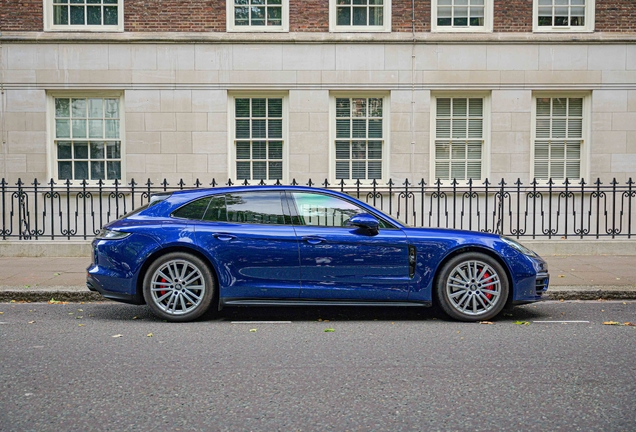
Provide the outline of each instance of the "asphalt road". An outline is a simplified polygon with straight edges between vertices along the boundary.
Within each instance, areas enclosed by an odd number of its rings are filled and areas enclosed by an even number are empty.
[[[607,325],[602,322],[636,322],[636,301],[548,302],[516,308],[492,324],[448,322],[429,309],[239,309],[194,323],[172,324],[155,319],[146,308],[112,303],[72,304],[0,304],[0,431],[166,430],[299,431],[502,430],[631,431],[636,429],[636,327]]]

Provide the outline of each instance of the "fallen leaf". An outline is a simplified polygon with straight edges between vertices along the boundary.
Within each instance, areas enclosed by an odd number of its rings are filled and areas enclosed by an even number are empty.
[[[148,332],[147,337],[153,337],[154,336],[153,333],[149,333]]]
[[[30,321],[27,323],[31,324],[35,323],[35,321]]]
[[[479,324],[493,325],[495,323],[488,321],[480,321]]]
[[[115,335],[111,336],[114,338],[119,338],[123,336],[122,334],[117,334]]]
[[[323,322],[328,322],[331,320],[323,320]]]
[[[512,324],[519,325],[528,325],[531,324],[527,321],[516,321]]]
[[[636,326],[636,323],[628,322],[626,322],[622,325],[629,326]]]
[[[322,322],[323,320],[320,318],[319,317],[318,322]]]
[[[54,298],[51,298],[48,303],[51,304],[68,304],[68,302],[55,300]]]
[[[624,305],[628,304],[626,302],[622,302],[623,306]],[[0,314],[2,313],[1,311]]]
[[[133,320],[137,320],[138,318],[138,316],[135,316],[131,319]]]
[[[82,316],[77,316],[74,318],[78,319],[82,319],[84,317]]]
[[[564,299],[561,299],[558,301],[563,302],[564,302]]]
[[[30,285],[24,285],[24,288],[30,288]]]
[[[253,328],[253,329],[248,330],[251,332],[257,332],[257,329]]]
[[[558,275],[558,278],[565,278],[565,275]]]
[[[620,278],[616,278],[616,280],[620,280]]]
[[[0,316],[2,314],[4,314],[4,312],[0,312]]]
[[[57,272],[53,274],[55,275],[53,276],[58,276],[61,274]]]
[[[324,332],[335,332],[335,329],[331,328],[328,328],[324,329]]]
[[[83,312],[83,309],[77,309],[77,311],[82,312]]]
[[[607,321],[602,323],[604,324],[602,325],[618,325],[616,326],[622,325],[618,322],[612,321]]]
[[[86,324],[78,324],[79,327],[81,327],[85,325]]]

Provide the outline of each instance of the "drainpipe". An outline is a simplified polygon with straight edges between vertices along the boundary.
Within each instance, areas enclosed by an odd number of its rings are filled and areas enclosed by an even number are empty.
[[[415,25],[415,0],[412,0],[412,36],[411,73],[412,80],[411,85],[411,152],[410,163],[411,181],[415,183],[415,164],[414,160],[415,152],[415,67],[416,63],[415,48],[416,44]]]
[[[0,40],[0,142],[0,146],[2,149],[3,158],[2,169],[2,177],[8,180],[7,173],[7,159],[8,155],[7,142],[7,136],[5,115],[6,107],[6,93],[4,85],[4,47]]]

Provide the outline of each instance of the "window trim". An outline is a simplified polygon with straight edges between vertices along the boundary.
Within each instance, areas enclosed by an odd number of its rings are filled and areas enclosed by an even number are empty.
[[[226,31],[230,33],[237,32],[235,33],[258,32],[262,33],[269,32],[278,32],[280,33],[289,32],[289,0],[281,0],[282,7],[281,14],[281,26],[254,26],[250,25],[244,26],[236,26],[234,23],[234,0],[226,0]]]
[[[585,26],[539,26],[538,21],[539,17],[538,12],[539,0],[533,0],[533,32],[537,33],[566,32],[594,32],[595,28],[595,0],[586,0],[585,9]]]
[[[391,134],[390,107],[390,92],[386,91],[371,91],[367,92],[361,91],[356,92],[346,91],[332,91],[329,95],[329,170],[328,174],[329,182],[333,184],[339,184],[341,180],[336,178],[336,152],[335,143],[337,139],[336,134],[336,98],[383,98],[383,119],[382,123],[383,131],[383,137],[382,178],[375,181],[381,183],[389,182],[390,174],[390,159],[391,153],[390,138]],[[360,184],[369,185],[374,181],[372,180],[360,180]],[[353,186],[354,179],[344,180],[349,186]]]
[[[391,32],[392,28],[392,19],[391,8],[392,0],[384,0],[383,25],[381,26],[343,26],[337,25],[337,13],[336,9],[337,7],[336,0],[329,0],[329,32],[349,32],[353,33],[368,32]]]
[[[228,161],[228,176],[236,185],[241,184],[245,181],[236,179],[236,156],[235,135],[236,131],[235,118],[235,98],[282,98],[282,138],[283,144],[282,179],[279,181],[284,184],[289,182],[289,156],[290,152],[289,135],[289,93],[277,91],[258,91],[254,92],[246,91],[234,91],[228,93]],[[272,185],[276,183],[276,180],[264,180],[265,184]],[[248,183],[253,184],[257,180],[248,180]]]
[[[43,31],[76,32],[124,32],[124,0],[117,0],[118,12],[118,23],[116,26],[110,25],[81,25],[83,26],[67,24],[69,25],[55,25],[53,18],[53,0],[43,0]]]
[[[466,92],[456,91],[450,92],[431,92],[430,113],[430,132],[429,155],[429,184],[434,185],[437,181],[435,174],[435,165],[436,159],[435,154],[437,102],[437,98],[483,98],[483,140],[481,174],[481,179],[473,179],[473,185],[476,181],[480,183],[490,178],[491,168],[491,130],[492,102],[492,95],[491,91],[470,91]],[[440,179],[441,185],[448,185],[452,183],[453,179],[447,180]],[[463,185],[467,185],[470,180],[457,180],[458,184]]]
[[[57,156],[55,150],[55,98],[119,98],[120,104],[120,121],[119,125],[120,135],[119,139],[120,143],[121,163],[121,178],[117,181],[122,185],[127,185],[126,155],[127,157],[125,137],[126,136],[125,121],[125,104],[124,91],[53,91],[47,93],[47,110],[46,117],[47,139],[47,177],[54,180],[57,183],[67,180],[58,180]],[[100,180],[94,180],[86,179],[88,186],[97,186]],[[106,179],[102,181],[104,185],[109,186],[114,184],[115,180],[110,180]],[[78,180],[69,179],[76,187],[83,180]]]
[[[536,113],[536,100],[540,98],[556,98],[560,97],[569,98],[583,98],[582,146],[581,153],[580,178],[572,180],[590,179],[590,166],[591,150],[590,139],[591,135],[592,93],[588,91],[537,91],[532,93],[531,122],[530,164],[529,170],[530,176],[530,181],[535,180],[535,174],[534,170],[535,160],[536,122],[537,122]],[[537,183],[542,184],[547,184],[550,179],[537,179]],[[566,179],[557,179],[553,178],[553,182]]]
[[[448,33],[492,33],[493,31],[494,0],[485,0],[484,11],[484,26],[463,27],[445,26],[438,26],[437,19],[438,0],[431,0],[431,32]]]

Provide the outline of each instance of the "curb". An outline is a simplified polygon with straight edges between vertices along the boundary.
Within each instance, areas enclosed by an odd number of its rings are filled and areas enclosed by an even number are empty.
[[[105,298],[98,293],[86,290],[51,289],[41,288],[36,291],[29,291],[22,289],[0,289],[0,303],[6,303],[11,301],[38,302],[47,302],[53,299],[58,301],[75,302],[97,302],[112,301]],[[636,300],[636,288],[626,287],[597,287],[559,287],[548,291],[544,296],[544,300]]]

